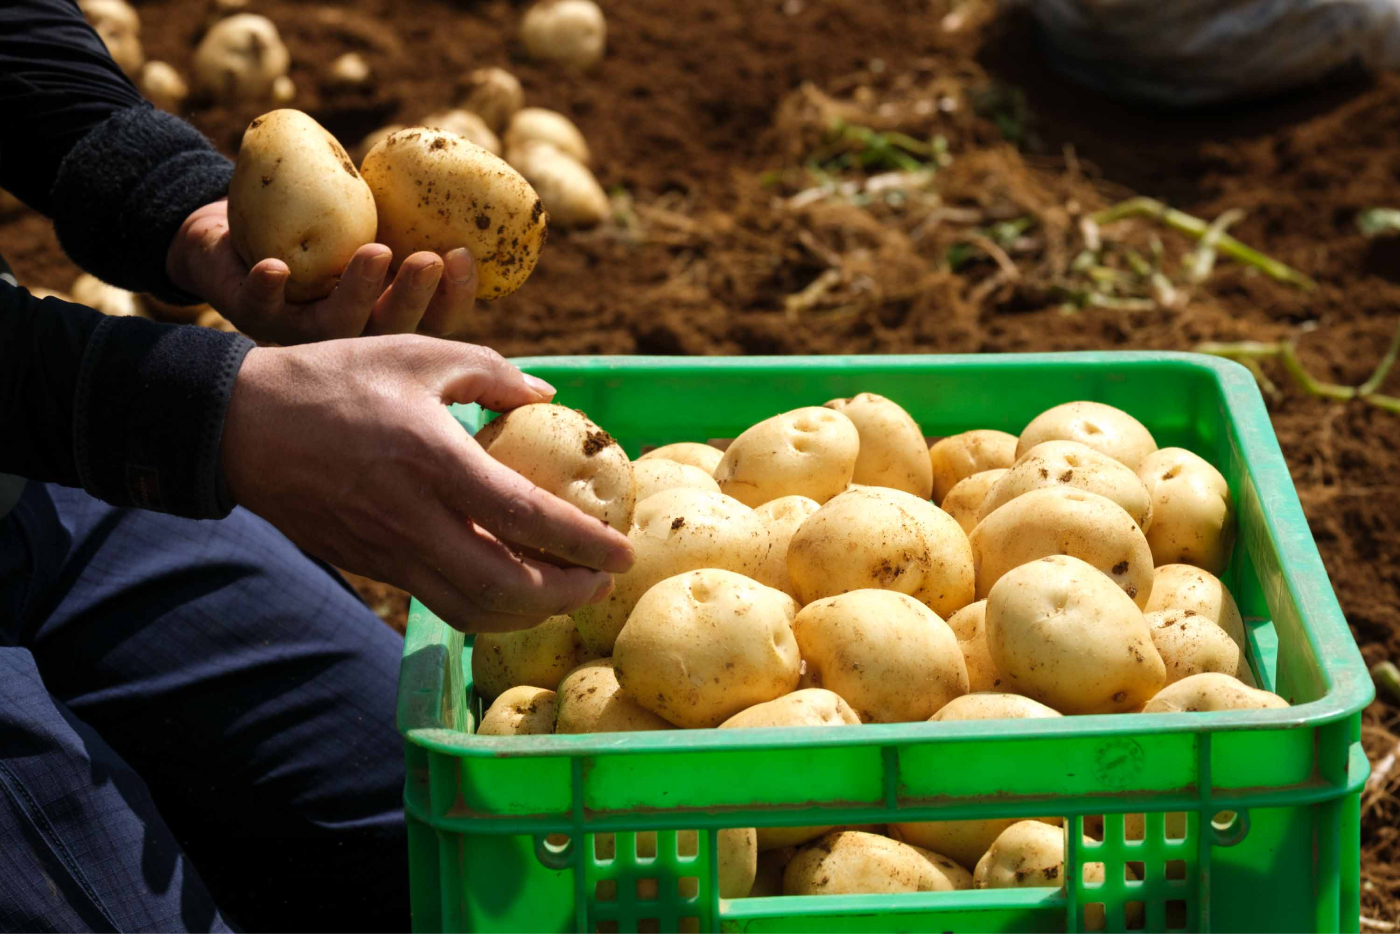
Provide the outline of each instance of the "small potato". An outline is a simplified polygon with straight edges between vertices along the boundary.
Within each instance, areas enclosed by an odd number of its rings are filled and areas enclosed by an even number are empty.
[[[1134,711],[1165,685],[1165,666],[1153,643],[1146,622],[1136,604],[1111,580],[1086,562],[1068,555],[1052,555],[1016,568],[999,578],[988,597],[986,621],[988,646],[1006,689],[1033,698],[1067,715]]]
[[[1246,686],[1231,676],[1218,673],[1200,673],[1182,679],[1167,686],[1146,702],[1142,709],[1142,713],[1188,712],[1207,712],[1228,710],[1284,708],[1290,706],[1283,698],[1271,692]]]
[[[569,118],[558,112],[538,107],[520,108],[511,118],[504,133],[503,142],[507,151],[519,149],[532,140],[546,142],[585,165],[591,164],[591,153],[583,135],[578,128]]]
[[[1134,472],[1118,461],[1076,441],[1048,441],[1032,447],[988,493],[979,511],[978,522],[1010,500],[1032,490],[1046,488],[1077,489],[1101,495],[1119,504],[1146,533],[1152,522],[1152,502],[1143,483]]]
[[[933,481],[933,501],[940,504],[958,482],[977,473],[1000,468],[1010,468],[1015,460],[1016,436],[998,430],[980,429],[965,432],[942,439],[928,449]]]
[[[1213,622],[1226,632],[1239,649],[1240,664],[1235,675],[1250,688],[1257,686],[1248,663],[1248,643],[1243,620],[1234,598],[1216,576],[1200,568],[1185,564],[1161,565],[1155,569],[1152,593],[1144,612],[1174,609],[1201,616]]]
[[[1155,563],[1161,565],[1180,563],[1198,566],[1216,575],[1223,573],[1229,561],[1234,539],[1235,525],[1234,505],[1227,482],[1218,470],[1196,454],[1181,448],[1165,448],[1147,457],[1138,468],[1138,474],[1150,493],[1156,519],[1146,535]]]
[[[862,721],[841,696],[829,690],[817,688],[809,688],[796,691],[773,700],[754,705],[734,715],[718,726],[725,729],[740,728],[855,725]]]
[[[660,730],[671,729],[672,725],[662,718],[645,709],[620,691],[612,659],[604,658],[583,663],[565,676],[557,687],[558,701],[557,718],[554,731],[559,734],[582,734]]]
[[[1064,884],[1064,830],[1038,821],[1019,821],[1003,831],[979,862],[974,873],[974,888],[1058,888]],[[1104,908],[1101,904],[1086,905],[1084,930],[1105,930]],[[1101,884],[1105,881],[1104,863],[1095,861],[1083,863],[1084,883]],[[1144,918],[1141,903],[1128,905],[1125,918],[1129,929],[1142,929]],[[1127,871],[1134,880],[1138,878],[1137,872],[1128,866]]]
[[[831,690],[848,702],[863,722],[887,723],[926,720],[952,699],[968,692],[968,678],[962,654],[952,630],[935,613],[910,596],[886,590],[859,590],[811,602],[798,613],[792,625],[805,666],[804,684]]]
[[[804,521],[820,508],[817,502],[804,496],[785,496],[769,501],[756,509],[755,513],[767,528],[772,545],[765,563],[756,576],[760,582],[780,590],[797,599],[798,594],[788,572],[787,553],[792,539]]]
[[[189,94],[188,85],[178,72],[168,63],[161,61],[147,61],[140,71],[139,87],[142,94],[162,109],[173,113],[179,111]]]
[[[985,627],[986,600],[971,603],[951,615],[946,622],[958,641],[968,675],[970,692],[991,692],[1000,686],[1000,677],[992,660],[987,642]]]
[[[194,83],[200,92],[227,103],[271,99],[277,79],[286,77],[291,58],[275,25],[267,18],[256,14],[240,13],[217,21],[210,28],[195,50],[193,62]]]
[[[1167,685],[1192,675],[1207,672],[1223,673],[1235,677],[1240,665],[1239,648],[1224,630],[1206,618],[1182,610],[1170,609],[1145,614],[1154,645],[1163,659],[1166,669]]]
[[[825,408],[807,406],[762,421],[741,433],[728,448],[715,472],[715,477],[723,492],[752,507],[783,496],[804,495],[822,504],[845,490],[851,481],[859,449],[859,435],[853,423],[844,415]]]
[[[606,432],[577,410],[551,403],[525,405],[501,415],[477,432],[476,441],[488,454],[537,485],[623,533],[630,528],[635,506],[635,491],[630,462],[620,445]]]
[[[941,502],[941,508],[957,521],[966,534],[970,535],[980,518],[982,505],[987,495],[997,482],[1009,472],[1007,468],[998,468],[977,473],[965,478],[954,485]]]
[[[970,693],[954,699],[942,707],[929,719],[934,722],[972,720],[1061,717],[1061,713],[1022,695],[999,693]]]
[[[542,0],[527,10],[521,22],[520,38],[528,56],[533,60],[553,63],[580,70],[590,69],[602,59],[606,46],[606,22],[602,11],[593,0]]]
[[[478,270],[478,299],[491,300],[502,297],[522,286],[534,269],[544,243],[547,220],[543,204],[525,179],[500,158],[452,133],[412,126],[383,138],[365,157],[360,171],[374,195],[379,221],[377,240],[389,247],[399,261],[420,250],[442,254],[461,246],[469,249]]]
[[[785,846],[778,848],[759,852],[757,857],[755,880],[748,894],[751,898],[783,896],[783,878],[786,867],[798,851],[796,846]]]
[[[78,5],[85,18],[102,40],[112,58],[125,73],[134,79],[140,75],[145,58],[140,39],[141,24],[137,12],[124,0],[79,0]]]
[[[76,278],[70,287],[69,294],[73,302],[90,307],[106,315],[118,317],[127,316],[150,317],[137,294],[103,282],[90,274],[83,273]]]
[[[550,144],[542,141],[531,141],[507,153],[507,161],[536,189],[554,225],[567,229],[583,229],[595,227],[607,220],[612,212],[611,202],[594,175],[587,167]]]
[[[479,115],[494,132],[500,133],[514,114],[522,108],[524,99],[523,89],[518,79],[508,71],[497,67],[490,67],[475,70],[467,76],[460,106],[464,109]]]
[[[1080,442],[1136,470],[1143,459],[1158,448],[1150,432],[1135,418],[1118,408],[1093,401],[1075,401],[1056,406],[1040,414],[1022,431],[1016,449],[1016,456],[1018,460],[1037,445],[1050,440],[1067,440]]]
[[[284,290],[289,301],[308,302],[329,296],[356,250],[375,239],[377,216],[373,194],[338,141],[309,115],[296,110],[280,109],[253,119],[245,132],[229,187],[228,214],[230,237],[237,252],[250,267],[269,256],[283,261],[291,271]]]
[[[331,62],[326,71],[328,81],[332,86],[342,88],[360,88],[369,85],[371,81],[371,70],[366,60],[359,53],[349,52],[339,56]]]
[[[1011,500],[983,519],[969,537],[975,565],[977,598],[986,598],[997,581],[1012,569],[1049,555],[1070,555],[1088,562],[1112,580],[1142,608],[1150,597],[1153,576],[1152,557],[1144,535],[1133,518],[1116,503],[1095,493],[1056,488],[1033,490]]]
[[[511,632],[478,634],[472,647],[471,661],[473,686],[478,694],[489,702],[512,687],[530,686],[555,690],[566,675],[585,660],[588,653],[583,646],[571,617],[562,615],[552,617],[532,628]]]
[[[794,536],[788,550],[788,571],[803,603],[859,589],[889,590],[910,595],[944,618],[973,601],[974,577],[971,546],[957,523],[931,503],[895,489],[875,488],[846,492],[830,501],[805,521]]]
[[[297,93],[295,84],[290,77],[283,75],[273,81],[271,96],[272,102],[280,106],[284,106],[292,102],[295,98]]]
[[[709,473],[692,466],[660,458],[646,460],[641,459],[631,464],[634,482],[636,486],[636,498],[639,502],[656,493],[675,488],[689,488],[718,493],[718,485]]]
[[[510,688],[499,696],[484,715],[477,731],[477,735],[501,736],[551,734],[554,730],[556,707],[556,693],[552,690],[529,686]]]
[[[932,469],[921,429],[907,411],[889,399],[872,393],[861,393],[853,397],[828,401],[825,406],[846,415],[856,427],[859,437],[859,450],[852,479],[855,484],[894,488],[928,500],[932,491]]]
[[[436,113],[426,117],[420,122],[423,126],[452,133],[480,147],[497,156],[501,156],[503,152],[501,141],[480,116],[465,109],[457,109]]]
[[[360,160],[380,142],[395,133],[407,128],[400,124],[390,124],[381,127],[365,135],[355,147],[355,151],[358,155]]]
[[[797,687],[802,660],[791,628],[798,606],[789,596],[734,572],[704,568],[665,579],[648,590],[637,603],[616,641],[613,660],[619,683],[626,694],[642,706],[676,725],[689,728],[715,727],[746,708],[788,694]]]
[[[1001,833],[1020,819],[996,819],[898,823],[890,825],[890,835],[897,840],[945,855],[966,869],[974,867]]]
[[[638,460],[665,459],[696,467],[713,476],[723,456],[723,452],[710,445],[691,442],[678,442],[654,449],[642,455]]]
[[[842,831],[828,834],[801,849],[788,864],[784,873],[784,895],[891,894],[909,892],[952,891],[964,886],[966,871],[946,860],[947,871],[916,848],[882,836],[856,831]]]
[[[614,576],[614,590],[601,602],[580,608],[573,616],[581,637],[589,650],[604,655],[611,654],[616,638],[640,597],[656,584],[673,575],[703,568],[721,568],[756,578],[764,566],[771,546],[766,528],[750,508],[723,494],[684,488],[674,488],[657,493],[637,504],[633,525],[628,534],[634,550],[634,564],[627,572]]]

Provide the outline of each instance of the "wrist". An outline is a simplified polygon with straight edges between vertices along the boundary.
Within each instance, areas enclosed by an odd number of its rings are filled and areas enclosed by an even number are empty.
[[[220,468],[226,491],[234,502],[247,506],[251,491],[251,481],[255,474],[257,431],[257,414],[270,379],[269,372],[275,364],[275,349],[254,347],[245,356],[236,376],[225,416],[220,448]]]

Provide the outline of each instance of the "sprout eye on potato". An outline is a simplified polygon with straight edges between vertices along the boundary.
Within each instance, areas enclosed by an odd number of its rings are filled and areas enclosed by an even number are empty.
[[[1218,470],[1199,456],[1182,448],[1165,448],[1144,459],[1138,468],[1138,474],[1151,496],[1156,517],[1147,537],[1156,564],[1181,563],[1195,565],[1217,575],[1223,572],[1229,560],[1234,538],[1234,507],[1228,484]]]
[[[1056,406],[1040,414],[1027,425],[1018,439],[1016,454],[1017,460],[1042,442],[1054,440],[1076,441],[1101,452],[1135,470],[1146,457],[1157,449],[1156,442],[1147,428],[1126,412],[1109,405],[1087,401],[1077,401]]]
[[[762,421],[740,434],[724,453],[714,475],[722,491],[753,508],[781,496],[801,495],[822,503],[843,492],[851,482],[859,448],[859,435],[854,424],[843,414],[822,407],[808,407],[794,410]]]
[[[852,480],[855,484],[895,488],[927,500],[932,492],[932,469],[922,433],[918,425],[906,410],[887,398],[871,393],[861,393],[849,398],[828,401],[825,406],[846,415],[856,427],[859,437],[859,449]]]

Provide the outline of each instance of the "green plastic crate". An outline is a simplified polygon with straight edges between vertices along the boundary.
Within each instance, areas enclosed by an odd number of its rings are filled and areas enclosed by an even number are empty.
[[[585,410],[637,456],[645,445],[728,437],[779,411],[868,390],[887,395],[907,408],[930,436],[983,427],[1017,432],[1036,414],[1065,400],[1092,399],[1119,406],[1146,423],[1161,445],[1187,446],[1223,470],[1238,505],[1239,536],[1225,579],[1248,622],[1252,665],[1260,681],[1295,704],[1284,710],[821,728],[496,738],[472,735],[482,707],[471,690],[470,643],[415,602],[410,612],[397,719],[407,744],[406,804],[415,931],[549,931],[1075,931],[1085,929],[1085,906],[1103,904],[1106,930],[1357,931],[1359,923],[1359,791],[1369,769],[1359,741],[1360,717],[1373,689],[1320,561],[1253,377],[1237,364],[1186,354],[1085,353],[1033,355],[728,358],[530,358],[515,362],[559,387],[559,401]],[[716,892],[714,834],[720,828],[1044,815],[1068,817],[1067,883],[1058,889],[721,900]],[[1083,820],[1104,814],[1103,843],[1081,843]],[[659,830],[656,856],[638,857],[633,833]],[[1124,814],[1146,814],[1143,840],[1125,840]],[[615,858],[598,859],[593,833],[615,832]],[[678,852],[676,830],[702,828],[695,853]],[[469,431],[489,417],[473,406],[455,412]],[[1085,885],[1083,865],[1104,863],[1106,883]],[[1142,881],[1124,881],[1130,863]]]

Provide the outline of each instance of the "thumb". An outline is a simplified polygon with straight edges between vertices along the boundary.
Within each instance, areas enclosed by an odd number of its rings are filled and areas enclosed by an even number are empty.
[[[274,259],[264,259],[254,266],[240,285],[236,302],[239,324],[261,322],[274,317],[281,312],[285,301],[284,289],[289,276],[289,269],[282,261]]]
[[[503,412],[523,405],[550,401],[557,392],[553,386],[541,379],[524,373],[493,350],[480,346],[443,341],[434,341],[446,351],[436,388],[445,403],[477,403],[494,411]]]

